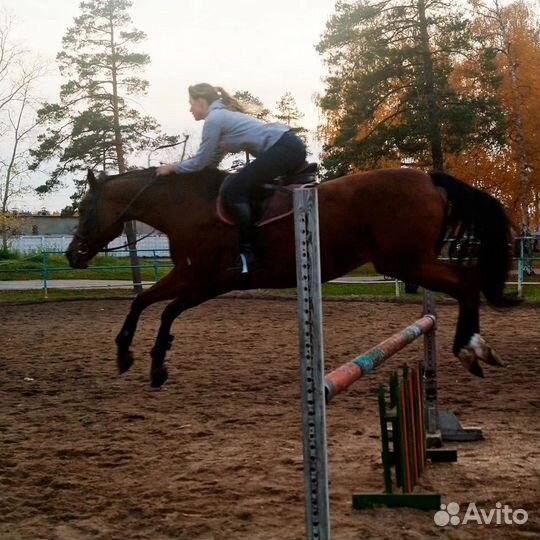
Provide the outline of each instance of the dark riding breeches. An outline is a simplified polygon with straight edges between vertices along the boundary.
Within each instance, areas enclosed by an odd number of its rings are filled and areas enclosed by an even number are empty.
[[[292,173],[299,169],[306,159],[306,149],[302,140],[293,131],[288,131],[271,147],[237,173],[226,178],[221,191],[225,206],[239,228],[240,244],[251,244],[251,234],[252,216],[250,200],[252,194],[258,188],[278,176]]]

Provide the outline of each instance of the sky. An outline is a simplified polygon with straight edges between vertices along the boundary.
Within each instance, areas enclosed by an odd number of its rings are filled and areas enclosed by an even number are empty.
[[[148,35],[141,49],[152,57],[144,75],[151,85],[147,95],[135,98],[134,104],[139,110],[156,118],[168,134],[191,133],[194,139],[201,133],[202,123],[195,123],[189,112],[187,88],[191,83],[206,82],[223,87],[232,94],[238,90],[248,90],[272,110],[285,91],[290,91],[305,116],[301,123],[305,128],[314,129],[320,121],[313,94],[323,89],[324,68],[315,47],[324,31],[326,22],[334,12],[335,0],[274,0],[262,3],[251,0],[200,0],[187,2],[180,0],[134,0],[130,13],[135,27]],[[21,45],[39,55],[50,68],[51,74],[40,84],[40,93],[47,101],[58,101],[58,93],[62,81],[56,68],[55,57],[62,47],[62,37],[80,11],[78,0],[4,0],[1,9],[13,18],[13,35]],[[58,210],[69,204],[69,194],[73,191],[69,187],[43,199],[28,195],[16,203],[19,209],[41,209]],[[141,156],[140,166],[146,165],[146,157]],[[32,182],[41,183],[36,176]]]

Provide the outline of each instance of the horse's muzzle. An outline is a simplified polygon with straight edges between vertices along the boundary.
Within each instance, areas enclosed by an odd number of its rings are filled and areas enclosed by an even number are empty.
[[[83,269],[88,267],[87,251],[81,250],[74,247],[70,245],[66,251],[65,255],[71,267],[77,269]]]

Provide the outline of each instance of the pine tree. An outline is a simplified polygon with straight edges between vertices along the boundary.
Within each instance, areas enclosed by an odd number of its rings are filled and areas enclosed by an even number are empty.
[[[278,101],[276,104],[276,112],[274,116],[280,121],[290,126],[300,119],[304,116],[299,110],[297,106],[296,101],[292,95],[288,90]]]
[[[158,146],[160,141],[173,141],[159,132],[158,122],[128,106],[126,97],[145,93],[149,83],[139,75],[150,60],[148,55],[136,51],[136,47],[145,39],[145,33],[131,27],[131,19],[128,10],[132,4],[130,0],[88,0],[80,3],[81,14],[63,36],[63,49],[57,56],[61,74],[68,80],[61,87],[59,103],[47,104],[38,112],[40,121],[49,126],[39,139],[39,147],[33,152],[35,169],[44,161],[58,160],[50,178],[36,190],[42,194],[53,190],[59,185],[63,176],[90,168],[115,169],[121,174],[128,169],[126,157],[129,153]],[[129,244],[135,292],[142,292],[141,277],[135,248],[136,234],[134,222],[127,222],[125,229]],[[76,191],[72,199],[76,202],[86,189],[85,176],[75,181]]]
[[[245,109],[247,113],[252,115],[261,120],[266,121],[268,120],[271,114],[269,109],[264,106],[263,102],[259,98],[248,91],[236,91],[233,96],[237,100],[238,100]],[[244,157],[238,157],[233,160],[232,167],[234,170],[244,166],[250,162],[250,156],[248,151],[246,151]]]
[[[326,141],[324,163],[329,175],[344,174],[352,169],[400,164],[405,158],[423,167],[445,169],[445,155],[462,151],[469,145],[482,139],[489,143],[501,137],[503,118],[497,101],[491,94],[467,93],[452,85],[451,79],[456,62],[478,48],[465,17],[447,0],[362,0],[351,3],[338,2],[336,9],[317,48],[324,58],[329,70],[325,93],[318,99],[327,121],[321,132]]]
[[[150,61],[149,56],[136,50],[137,46],[145,39],[145,33],[131,27],[131,20],[128,11],[132,4],[130,0],[88,0],[80,4],[82,14],[74,19],[74,24],[67,31],[63,38],[63,49],[57,56],[60,72],[67,80],[61,87],[60,102],[45,104],[39,111],[40,121],[47,124],[49,128],[39,137],[39,145],[33,152],[35,168],[45,161],[58,161],[45,185],[38,187],[38,192],[45,193],[55,189],[61,182],[63,176],[91,168],[124,172],[128,169],[126,156],[133,152],[149,149],[176,139],[161,134],[157,121],[128,106],[127,96],[145,94],[149,83],[139,75]],[[77,199],[85,191],[84,173],[79,180],[75,180],[77,190],[73,198]]]
[[[237,100],[246,107],[248,113],[251,114],[257,118],[262,120],[267,121],[271,115],[270,111],[263,103],[259,98],[248,91],[238,91],[232,96]]]
[[[296,101],[291,92],[287,91],[278,101],[276,104],[276,111],[274,115],[276,119],[288,125],[294,131],[305,141],[306,137],[307,129],[298,125],[298,121],[304,117],[304,114],[298,108]]]

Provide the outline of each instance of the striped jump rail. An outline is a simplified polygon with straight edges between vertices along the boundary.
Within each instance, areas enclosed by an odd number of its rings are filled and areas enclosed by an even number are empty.
[[[353,384],[362,377],[375,369],[385,362],[390,357],[398,352],[421,336],[426,334],[434,329],[436,324],[436,317],[428,313],[401,331],[393,335],[366,352],[360,355],[351,361],[344,364],[325,376],[325,399],[328,404],[334,396],[345,391]]]

